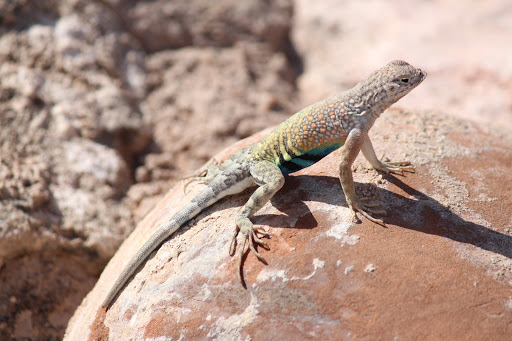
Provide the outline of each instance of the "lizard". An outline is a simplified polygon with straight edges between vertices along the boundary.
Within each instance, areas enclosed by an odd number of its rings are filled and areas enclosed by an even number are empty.
[[[267,264],[261,254],[256,249],[256,245],[268,249],[267,243],[262,240],[262,227],[253,225],[250,218],[260,209],[281,189],[285,181],[285,176],[314,164],[335,150],[341,149],[341,158],[339,166],[339,177],[348,207],[352,210],[354,219],[358,219],[357,213],[378,224],[384,224],[383,220],[374,217],[374,215],[385,215],[386,211],[375,209],[378,204],[367,203],[356,196],[351,167],[360,150],[375,170],[386,173],[399,173],[412,168],[411,162],[386,162],[378,159],[368,135],[368,132],[376,120],[384,111],[420,84],[426,78],[426,72],[400,60],[395,60],[370,74],[354,87],[340,94],[309,106],[294,114],[278,126],[260,141],[236,153],[219,167],[212,167],[205,181],[208,185],[169,220],[160,226],[136,253],[123,270],[101,305],[107,309],[124,285],[153,251],[157,248],[178,229],[205,209],[225,197],[239,193],[256,184],[258,186],[238,213],[235,230],[231,240],[229,254],[234,255],[236,250],[237,236],[241,232],[243,240],[238,259],[238,276],[243,285],[242,259],[247,241],[249,252],[253,252],[259,260]]]

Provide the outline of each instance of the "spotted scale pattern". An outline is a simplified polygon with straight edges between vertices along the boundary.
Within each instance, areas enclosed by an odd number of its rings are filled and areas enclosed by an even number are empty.
[[[346,103],[341,96],[336,96],[309,106],[294,115],[273,131],[261,142],[254,147],[251,156],[255,161],[262,160],[270,161],[279,166],[283,174],[289,174],[310,166],[342,146],[354,122],[350,117],[361,110],[354,110],[353,105]]]
[[[254,146],[248,157],[254,163],[261,161],[269,161],[279,166],[283,174],[289,174],[312,165],[343,145],[350,132],[354,129],[366,134],[380,114],[386,109],[418,85],[426,77],[424,72],[403,61],[393,61],[384,67],[372,73],[353,88],[343,93],[312,105],[295,114],[275,129],[263,140]]]

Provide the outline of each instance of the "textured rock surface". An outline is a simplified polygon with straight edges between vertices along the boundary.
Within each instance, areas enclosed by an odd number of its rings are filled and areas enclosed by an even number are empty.
[[[68,319],[123,239],[176,181],[196,169],[220,149],[263,128],[276,124],[302,106],[354,85],[361,76],[395,58],[402,58],[430,72],[426,82],[401,102],[401,106],[431,108],[498,126],[510,138],[511,122],[510,7],[507,0],[492,0],[484,3],[401,1],[392,4],[382,1],[273,1],[195,0],[191,1],[75,0],[0,0],[0,338],[61,339]],[[501,217],[496,226],[510,228],[511,222],[501,214],[511,210],[509,201],[496,201],[479,186],[470,194],[480,199],[477,210],[496,209],[488,218]],[[485,163],[479,163],[481,173],[469,171],[478,165],[466,164],[460,179],[473,183],[490,176]],[[461,186],[443,173],[432,174],[433,187],[442,194],[442,185]],[[472,134],[460,138],[459,143],[471,145],[478,142]],[[461,190],[451,201],[451,208],[460,206],[458,199],[470,193]],[[496,190],[505,190],[501,176],[495,175]],[[295,88],[297,72],[302,66],[304,72],[298,83],[299,97]],[[453,157],[451,167],[464,164]],[[495,157],[487,162],[509,162]]]
[[[223,146],[282,120],[292,110],[294,72],[288,61],[290,53],[291,0],[264,4],[256,0],[234,7],[235,1],[218,1],[214,7],[208,1],[146,1],[19,0],[0,1],[0,338],[60,339],[69,318],[83,296],[89,291],[105,264],[135,224],[176,180],[199,166]],[[258,21],[248,20],[254,16],[261,17]]]
[[[184,2],[178,1],[155,0],[140,2],[113,0],[106,0],[105,3],[122,18],[126,29],[136,38],[146,51],[151,52],[188,46],[231,46],[240,41],[256,41],[268,43],[270,47],[276,50],[286,49],[291,25],[292,2],[285,0],[280,0],[269,2],[254,0],[249,0],[242,2],[235,0],[217,0],[213,6],[210,0],[191,0]]]
[[[249,289],[243,289],[236,279],[236,259],[227,255],[234,219],[240,206],[248,199],[248,192],[223,201],[203,214],[159,249],[131,280],[108,311],[99,308],[103,298],[124,265],[159,223],[163,222],[203,187],[197,183],[186,196],[181,186],[176,186],[138,226],[109,264],[97,284],[76,312],[66,332],[66,340],[84,339],[205,338],[234,339],[284,339],[395,338],[403,339],[420,338],[453,339],[467,334],[476,339],[505,339],[512,331],[512,299],[510,292],[512,281],[512,224],[508,209],[512,204],[510,185],[512,178],[512,143],[495,137],[472,124],[430,112],[418,114],[392,110],[379,120],[371,134],[377,151],[386,151],[391,159],[410,159],[417,167],[417,173],[382,178],[361,158],[357,160],[355,178],[359,194],[381,203],[389,213],[386,218],[387,228],[364,221],[354,226],[343,198],[337,177],[338,161],[335,153],[316,165],[289,177],[284,188],[255,217],[255,222],[270,227],[270,251],[262,251],[269,264],[265,266],[250,253],[243,262]],[[217,158],[223,158],[264,134],[258,135],[227,150]]]

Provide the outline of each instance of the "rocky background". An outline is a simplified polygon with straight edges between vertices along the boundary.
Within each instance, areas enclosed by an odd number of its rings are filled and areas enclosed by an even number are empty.
[[[430,2],[426,1],[297,1],[221,0],[168,1],[0,0],[0,339],[61,339],[71,314],[96,281],[106,263],[137,223],[179,179],[193,172],[219,150],[266,127],[275,125],[303,106],[350,87],[364,75],[393,59],[404,59],[430,73],[426,81],[399,104],[403,107],[425,110],[432,109],[474,121],[486,131],[512,142],[512,44],[512,9],[506,0]],[[512,221],[504,221],[504,227],[512,228]]]

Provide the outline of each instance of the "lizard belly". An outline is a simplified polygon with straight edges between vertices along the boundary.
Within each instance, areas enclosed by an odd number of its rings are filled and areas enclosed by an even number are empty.
[[[300,170],[308,167],[316,163],[328,155],[342,146],[344,142],[338,142],[336,143],[327,145],[315,148],[309,151],[302,153],[298,155],[290,155],[293,157],[289,160],[285,160],[283,156],[280,156],[277,164],[283,174],[290,174]]]

